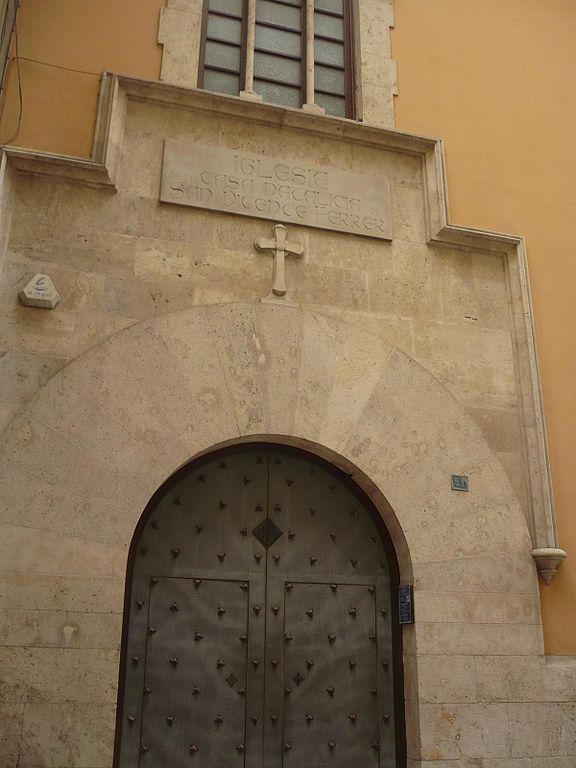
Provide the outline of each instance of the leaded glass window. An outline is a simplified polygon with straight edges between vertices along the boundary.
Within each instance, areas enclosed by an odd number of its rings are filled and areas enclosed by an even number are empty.
[[[252,96],[274,104],[325,112],[344,117],[354,117],[350,0],[206,0],[203,31],[203,42],[199,83],[202,88],[227,94]]]

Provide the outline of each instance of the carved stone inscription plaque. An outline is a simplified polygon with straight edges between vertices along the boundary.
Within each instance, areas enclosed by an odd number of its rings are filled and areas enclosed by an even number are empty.
[[[286,159],[199,144],[186,144],[167,138],[165,142],[160,201],[333,230],[382,239],[391,239],[391,209],[389,180],[377,178]]]

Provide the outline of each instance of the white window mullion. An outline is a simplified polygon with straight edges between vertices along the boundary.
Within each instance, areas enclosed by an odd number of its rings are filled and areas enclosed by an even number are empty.
[[[254,91],[253,87],[254,75],[254,60],[255,38],[256,16],[256,0],[247,0],[247,28],[245,69],[244,78],[244,89],[240,91],[240,97],[255,101],[261,101],[262,97]]]
[[[305,85],[306,99],[302,109],[311,112],[324,113],[324,109],[315,104],[315,88],[314,65],[315,54],[314,33],[314,0],[305,0],[306,4],[306,23],[305,30],[306,38],[305,42],[306,50],[306,68],[305,77],[306,81]]]

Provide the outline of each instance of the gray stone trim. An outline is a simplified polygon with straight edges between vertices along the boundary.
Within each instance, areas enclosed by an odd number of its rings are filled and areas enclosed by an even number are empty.
[[[184,87],[195,88],[198,82],[199,59],[203,4],[202,0],[168,0],[165,8],[161,8],[157,42],[163,46],[163,51],[160,78],[164,82]]]

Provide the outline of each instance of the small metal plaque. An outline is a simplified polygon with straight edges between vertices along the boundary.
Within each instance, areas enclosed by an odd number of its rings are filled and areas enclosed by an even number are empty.
[[[469,481],[467,476],[457,475],[451,475],[451,490],[467,492],[469,491]]]
[[[414,623],[413,598],[413,589],[412,585],[406,584],[404,585],[399,585],[398,591],[399,599],[399,624],[409,624]]]

